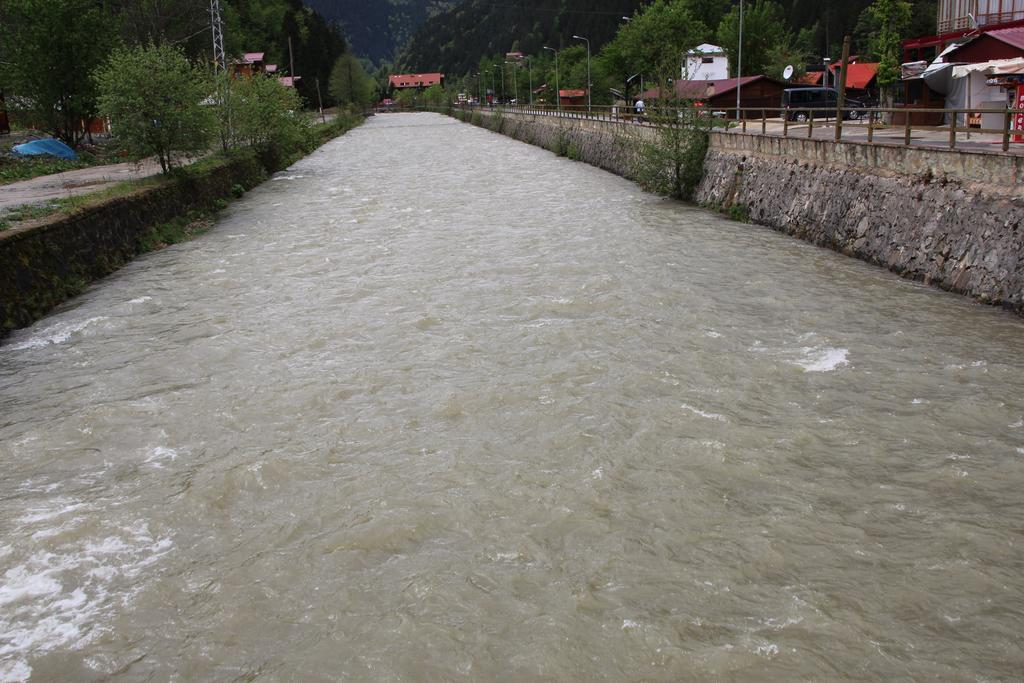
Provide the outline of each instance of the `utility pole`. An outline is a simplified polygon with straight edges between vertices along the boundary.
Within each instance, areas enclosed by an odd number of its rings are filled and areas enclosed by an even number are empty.
[[[557,109],[560,113],[561,107],[559,84],[558,57],[558,50],[544,45],[543,49],[552,51],[554,53],[555,67],[555,96]]]
[[[532,73],[532,58],[527,57],[527,61],[529,73],[529,86],[530,90],[529,99],[529,103],[532,108],[533,104],[533,96]]]
[[[738,46],[737,73],[736,102],[737,111],[736,112],[736,121],[739,122],[741,114],[740,110],[741,104],[741,88],[742,60],[743,34],[743,0],[740,0],[739,7],[739,23]]]
[[[837,115],[835,129],[835,141],[837,142],[841,140],[843,120],[843,110],[845,103],[845,94],[848,64],[849,58],[851,39],[849,35],[844,37],[842,56],[838,87],[837,106]]]
[[[294,63],[292,45],[292,38],[289,34],[288,38],[289,58],[290,66],[290,70],[289,74],[292,79],[292,86],[297,89],[296,78],[294,67]]]
[[[213,51],[214,70],[226,70],[227,68],[223,37],[223,30],[220,4],[219,0],[211,0],[210,9]]]
[[[590,63],[591,59],[590,44],[589,40],[583,36],[575,35],[572,38],[586,42],[587,48],[587,98],[588,116],[591,112],[591,91],[592,89]]]

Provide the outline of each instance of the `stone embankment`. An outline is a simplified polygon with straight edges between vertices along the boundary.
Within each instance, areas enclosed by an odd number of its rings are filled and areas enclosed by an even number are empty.
[[[751,221],[886,268],[899,275],[1024,313],[1024,157],[995,152],[985,153],[774,137],[717,132],[712,133],[703,179],[694,196],[698,203],[748,217]],[[638,141],[645,136],[652,140],[650,129],[611,122],[579,121],[538,116],[484,117],[481,122],[496,131],[569,156],[633,179]]]

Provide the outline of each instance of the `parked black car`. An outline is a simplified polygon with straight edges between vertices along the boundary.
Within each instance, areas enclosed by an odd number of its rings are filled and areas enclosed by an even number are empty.
[[[828,116],[834,116],[838,99],[838,92],[835,88],[817,87],[807,87],[803,88],[789,88],[782,91],[782,107],[786,110],[786,115],[789,120],[802,122],[807,120],[812,112],[815,118],[824,118]],[[844,104],[844,119],[858,120],[864,113],[857,110],[866,108],[868,104],[861,100],[847,97]]]

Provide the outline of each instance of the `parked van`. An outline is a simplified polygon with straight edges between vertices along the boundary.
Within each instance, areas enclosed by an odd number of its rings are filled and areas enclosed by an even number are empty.
[[[784,89],[782,93],[782,108],[788,110],[786,114],[789,120],[802,122],[807,120],[812,112],[815,118],[824,118],[828,116],[834,116],[838,100],[838,92],[835,88],[817,87],[808,87],[804,88],[792,88]],[[865,102],[847,97],[844,104],[844,114],[844,118],[855,120],[861,118],[862,112],[856,110],[866,107]]]

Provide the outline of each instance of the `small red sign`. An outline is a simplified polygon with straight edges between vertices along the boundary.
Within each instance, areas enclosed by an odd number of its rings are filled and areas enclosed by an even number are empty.
[[[1024,84],[1018,84],[1015,99],[1015,108],[1019,110],[1024,109]],[[1014,131],[1024,131],[1024,111],[1018,111],[1014,116]],[[1014,142],[1024,142],[1024,134],[1019,133],[1014,136]]]

